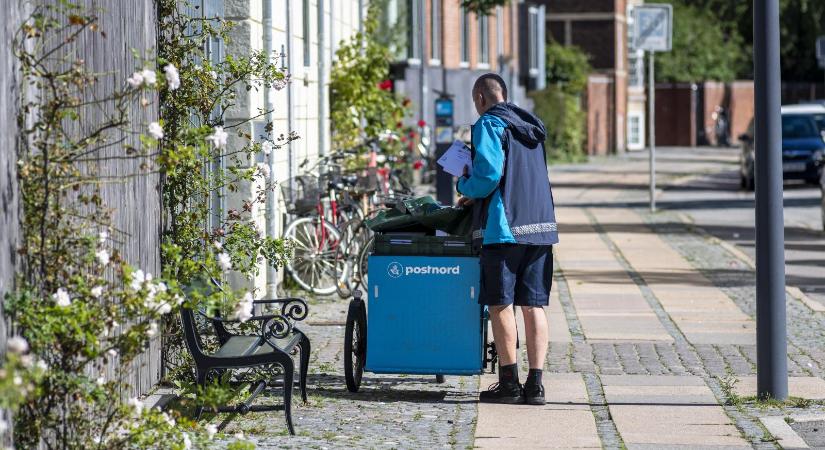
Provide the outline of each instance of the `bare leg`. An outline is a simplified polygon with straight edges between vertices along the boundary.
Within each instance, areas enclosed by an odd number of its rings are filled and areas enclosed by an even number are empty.
[[[521,308],[524,319],[527,344],[527,350],[530,369],[543,369],[548,346],[548,325],[546,316],[543,307],[532,307],[522,306]]]
[[[511,304],[506,306],[490,306],[489,311],[492,324],[493,335],[499,360],[499,364],[503,366],[510,365],[516,363],[516,344],[517,334],[515,322],[514,308]],[[546,336],[545,338],[545,347],[546,345]]]

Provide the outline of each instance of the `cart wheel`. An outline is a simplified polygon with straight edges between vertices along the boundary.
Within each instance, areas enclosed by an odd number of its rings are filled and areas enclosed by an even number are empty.
[[[436,375],[436,383],[440,384],[445,382],[445,376],[440,374],[438,375]]]
[[[366,311],[364,303],[359,297],[351,301],[349,305],[346,323],[344,349],[344,370],[346,383],[347,387],[350,392],[358,392],[361,383],[366,357],[367,342],[366,317]]]

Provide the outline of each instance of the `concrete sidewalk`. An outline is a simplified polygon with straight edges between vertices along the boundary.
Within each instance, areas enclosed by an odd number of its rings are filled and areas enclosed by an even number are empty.
[[[556,248],[556,271],[553,298],[548,313],[552,330],[544,379],[548,403],[546,407],[479,405],[474,445],[487,448],[611,448],[648,449],[679,448],[777,448],[797,448],[806,442],[776,422],[802,409],[811,414],[825,414],[821,401],[825,394],[825,381],[822,377],[823,361],[811,357],[805,346],[790,342],[791,395],[809,399],[771,407],[747,397],[755,395],[755,326],[753,306],[752,272],[741,269],[746,263],[681,222],[675,213],[652,214],[637,205],[646,199],[644,166],[640,160],[622,159],[552,171],[561,242]],[[797,314],[808,314],[804,319],[822,321],[822,313],[799,307],[800,301],[789,297],[789,321]],[[694,154],[693,172],[712,171],[713,162]],[[665,163],[663,183],[685,183],[685,176],[668,175]],[[494,374],[481,377],[481,389],[498,380]],[[522,380],[527,369],[526,354],[522,346]],[[720,283],[719,274],[728,273],[732,283]],[[679,162],[679,171],[687,172],[684,162]]]

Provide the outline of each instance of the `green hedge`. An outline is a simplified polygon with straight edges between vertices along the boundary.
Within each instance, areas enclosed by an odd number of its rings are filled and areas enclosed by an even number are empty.
[[[534,103],[534,112],[544,122],[548,129],[548,138],[546,144],[548,151],[548,161],[579,161],[586,158],[585,148],[586,138],[586,114],[581,103],[587,84],[587,77],[591,70],[587,55],[576,47],[561,45],[552,41],[547,44],[546,50],[547,86],[544,90],[531,92],[530,97]]]

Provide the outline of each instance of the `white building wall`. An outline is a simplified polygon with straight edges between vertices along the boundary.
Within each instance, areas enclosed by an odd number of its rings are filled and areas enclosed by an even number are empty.
[[[291,87],[277,91],[271,90],[274,107],[273,118],[273,138],[295,132],[299,138],[272,153],[275,169],[272,174],[273,180],[280,182],[290,177],[289,156],[291,151],[293,158],[292,176],[299,174],[298,166],[306,159],[312,167],[320,154],[330,149],[329,92],[330,69],[340,41],[350,37],[359,30],[359,10],[365,2],[361,0],[321,0],[324,6],[323,33],[319,31],[318,14],[319,0],[272,0],[272,40],[273,56],[279,66],[284,65],[291,77]],[[250,50],[264,50],[264,0],[225,0],[226,18],[239,23],[231,35],[232,42],[227,46],[227,54],[248,54]],[[227,114],[228,123],[243,121],[255,116],[265,109],[264,91],[239,92],[237,108]],[[282,205],[279,200],[276,210],[267,212],[263,205],[252,212],[262,229],[266,229],[266,217],[276,221],[277,236],[281,234],[284,227]],[[234,279],[236,288],[256,288],[259,297],[264,294],[266,285],[265,266],[261,265],[261,275],[250,283]],[[326,102],[319,114],[319,56],[324,56]],[[227,201],[231,204],[236,203],[253,191],[251,186]],[[308,1],[309,30],[304,31],[304,1]],[[309,39],[309,62],[304,61],[304,39]],[[243,129],[254,136],[255,126],[248,123]],[[324,34],[323,49],[319,55],[319,37]],[[292,89],[292,104],[290,108],[287,89]],[[287,39],[287,26],[291,29],[292,40]],[[325,149],[320,148],[321,134],[324,138]],[[287,19],[288,5],[291,10],[289,25]],[[282,50],[287,55],[282,62],[280,57]],[[292,127],[290,131],[289,111],[292,115]]]

